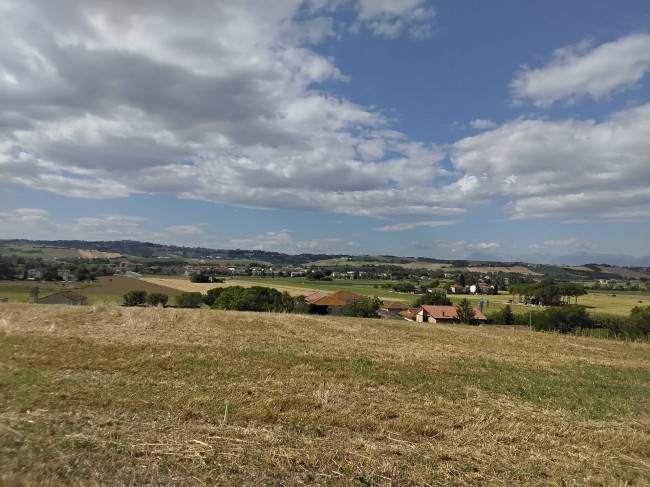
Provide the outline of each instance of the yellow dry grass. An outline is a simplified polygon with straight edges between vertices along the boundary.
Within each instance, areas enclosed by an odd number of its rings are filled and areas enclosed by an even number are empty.
[[[121,308],[116,306],[74,307],[0,303],[0,475],[6,484],[44,485],[636,485],[648,483],[650,345],[488,328],[326,317],[191,310]]]

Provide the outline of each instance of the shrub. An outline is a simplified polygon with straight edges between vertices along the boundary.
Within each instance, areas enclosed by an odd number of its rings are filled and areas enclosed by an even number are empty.
[[[175,302],[178,307],[196,307],[201,305],[203,301],[203,295],[199,292],[185,292],[178,295],[174,298]]]
[[[417,298],[413,304],[413,306],[418,308],[424,305],[452,305],[452,301],[448,298],[446,294],[440,293],[427,293]]]
[[[147,294],[146,291],[136,290],[132,290],[127,293],[123,296],[124,306],[137,306],[145,303]]]
[[[160,304],[165,305],[168,301],[168,296],[164,294],[160,293],[153,293],[147,296],[146,295],[146,300],[147,304],[154,307],[159,305]]]
[[[346,311],[346,316],[368,318],[379,318],[379,311],[382,304],[378,297],[363,296],[350,302],[349,301]]]

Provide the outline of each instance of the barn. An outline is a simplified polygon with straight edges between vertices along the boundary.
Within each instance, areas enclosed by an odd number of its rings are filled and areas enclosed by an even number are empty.
[[[55,304],[78,305],[87,305],[87,297],[73,291],[63,291],[42,298],[38,300],[38,304]]]

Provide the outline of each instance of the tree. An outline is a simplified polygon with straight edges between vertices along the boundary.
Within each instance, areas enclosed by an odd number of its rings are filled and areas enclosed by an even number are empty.
[[[631,311],[629,321],[630,326],[634,332],[638,333],[638,334],[647,336],[650,335],[650,306],[635,306]]]
[[[123,296],[124,306],[137,306],[145,303],[147,294],[146,291],[138,290],[133,290],[128,292]]]
[[[174,301],[178,307],[196,307],[201,305],[203,301],[203,295],[199,292],[184,292],[174,297]]]
[[[378,297],[363,296],[359,298],[349,302],[346,311],[346,316],[366,318],[378,318],[380,317],[379,313],[382,303]]]
[[[461,274],[459,280],[459,285],[463,287],[463,289],[466,285],[466,280],[464,274]]]
[[[212,306],[216,300],[217,300],[221,293],[223,289],[224,288],[211,288],[213,289],[208,290],[206,294],[202,298],[205,305]]]
[[[502,310],[502,314],[503,324],[507,325],[511,325],[514,324],[515,319],[511,308],[510,305],[506,305]]]
[[[452,301],[448,298],[446,294],[440,293],[427,293],[422,295],[415,300],[412,306],[418,308],[424,305],[452,305]]]
[[[91,271],[84,265],[80,265],[82,266],[78,266],[75,270],[75,277],[76,277],[78,281],[90,280],[94,280],[95,276],[91,274]]]
[[[197,283],[209,283],[210,281],[210,277],[206,274],[204,272],[200,272],[198,273],[194,273],[190,275],[190,282]]]
[[[546,309],[544,312],[538,314],[539,319],[534,323],[535,330],[548,330],[557,331],[561,333],[570,333],[576,328],[594,328],[595,324],[586,311],[585,306],[572,305],[568,305],[563,307],[554,307]]]
[[[456,305],[456,313],[458,322],[465,324],[471,324],[475,316],[475,312],[470,302],[466,297]]]
[[[168,296],[164,294],[160,293],[153,293],[147,296],[146,297],[146,303],[150,306],[156,307],[160,304],[165,305],[168,301]]]

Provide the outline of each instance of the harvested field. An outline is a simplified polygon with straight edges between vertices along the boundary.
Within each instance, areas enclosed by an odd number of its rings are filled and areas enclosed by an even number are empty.
[[[647,485],[650,417],[647,405],[650,389],[650,345],[489,328],[314,316],[101,306],[77,307],[0,303],[0,472],[5,485],[443,485]]]
[[[181,292],[200,292],[204,294],[209,290],[218,287],[240,286],[246,288],[254,286],[262,286],[275,288],[281,292],[286,291],[293,296],[304,295],[317,290],[306,287],[295,287],[277,284],[270,282],[272,280],[248,280],[228,279],[223,283],[193,283],[186,279],[170,279],[162,278],[146,277],[137,280],[142,282],[146,282],[152,285],[171,287],[178,291],[177,294]]]
[[[99,286],[95,287],[85,288],[79,292],[89,296],[101,295],[116,296],[122,296],[132,290],[141,290],[145,291],[149,294],[154,293],[161,293],[170,296],[176,296],[183,291],[176,288],[149,282],[145,280],[123,276],[104,276],[97,279]]]
[[[608,266],[598,266],[598,269],[605,273],[610,273],[622,277],[626,279],[633,279],[650,278],[650,272],[642,272],[635,270],[622,267]]]

